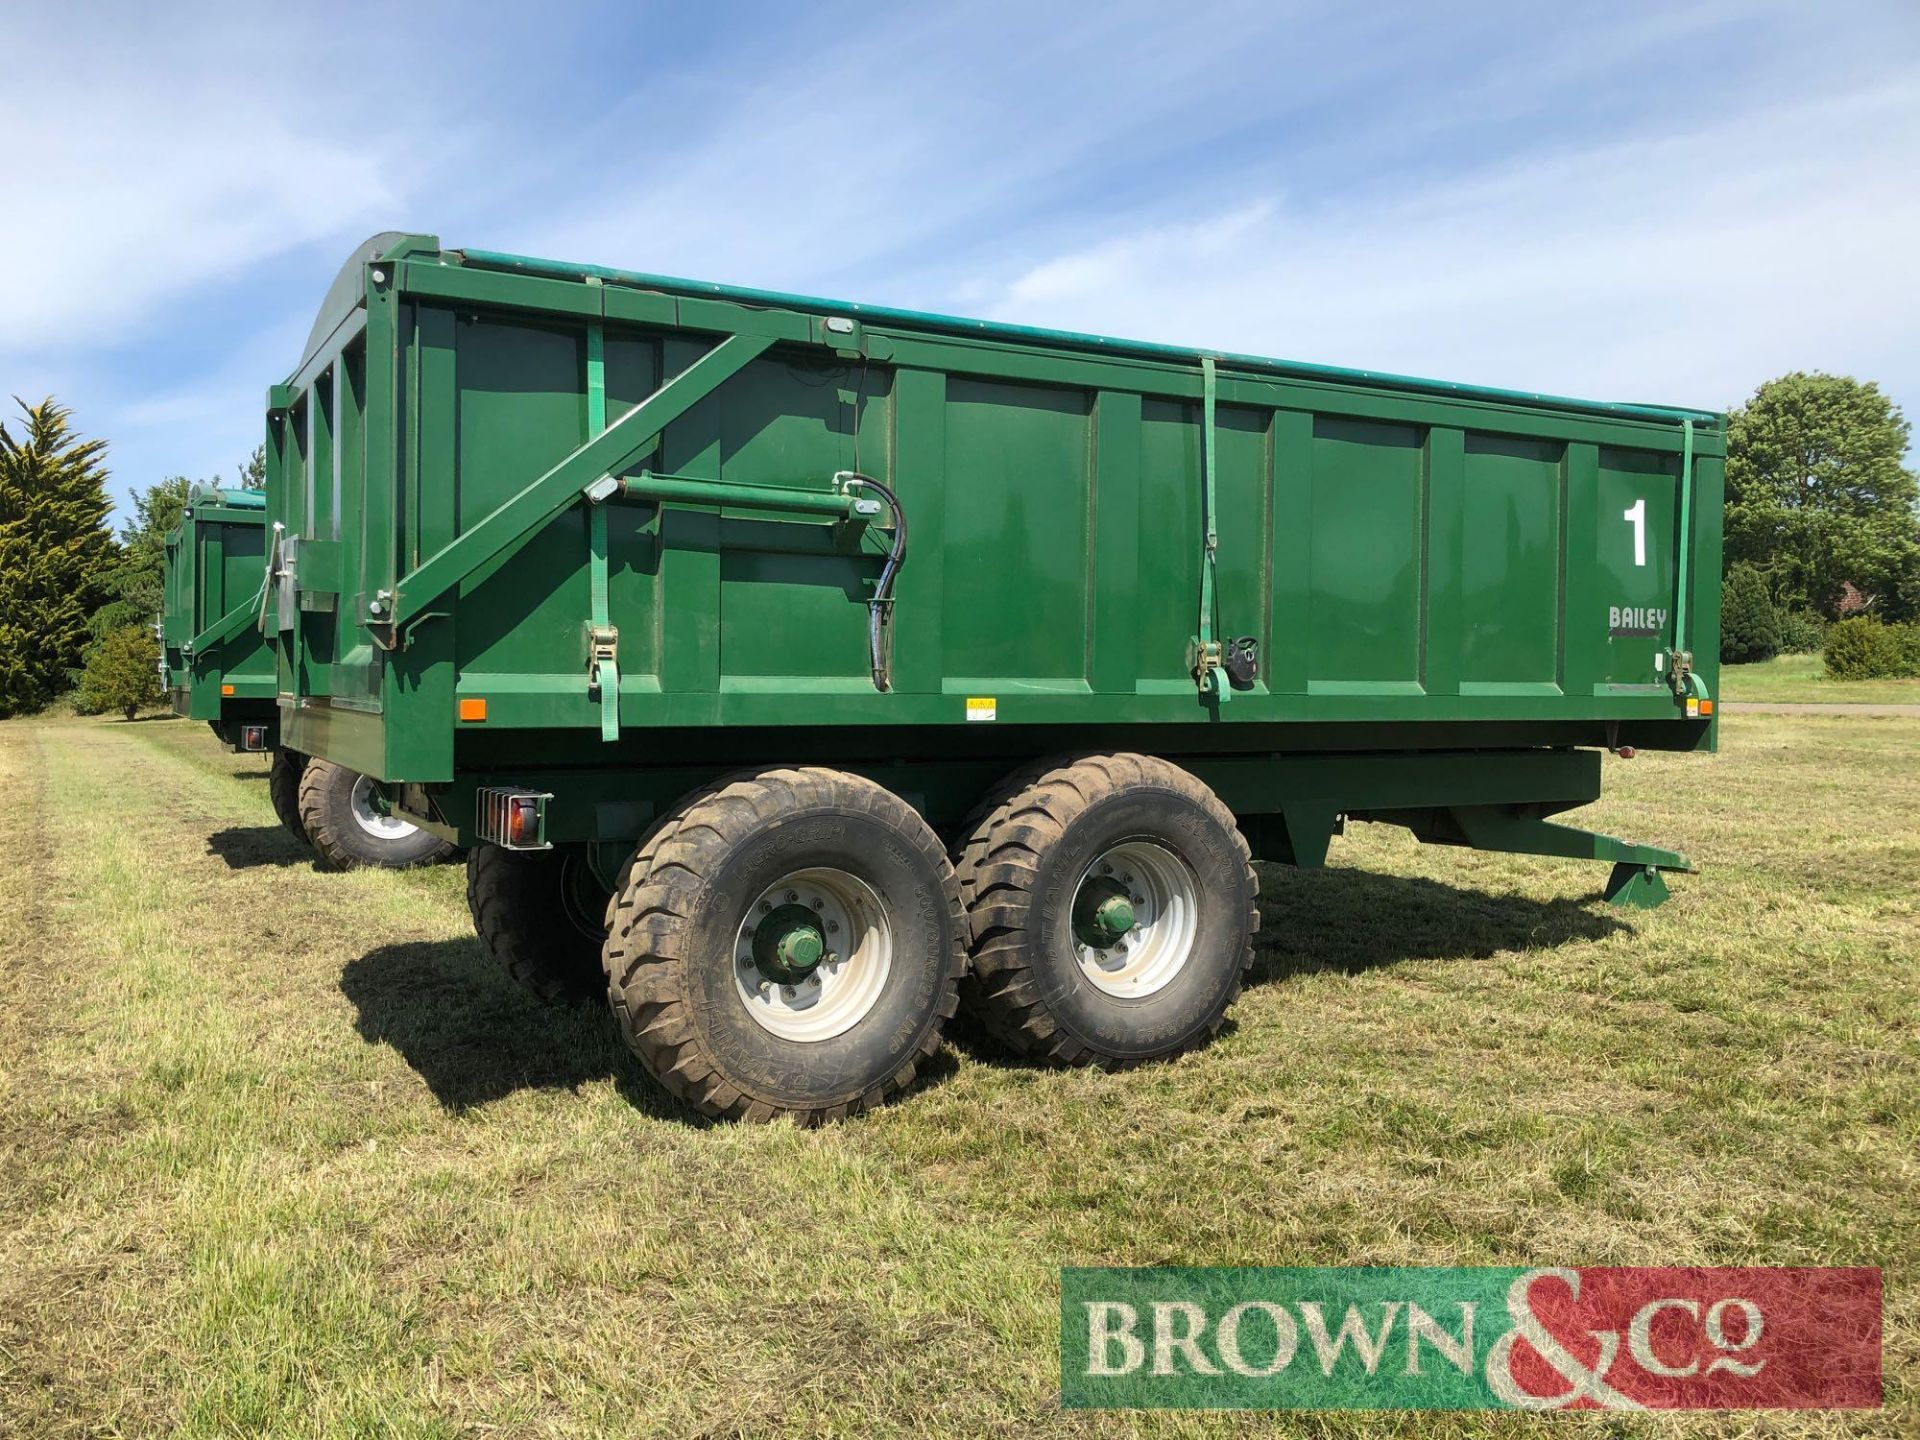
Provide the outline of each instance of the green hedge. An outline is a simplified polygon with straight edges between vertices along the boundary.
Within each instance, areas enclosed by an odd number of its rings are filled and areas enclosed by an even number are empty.
[[[1829,626],[1825,618],[1815,612],[1807,610],[1785,610],[1777,612],[1781,654],[1817,654],[1823,651]]]
[[[1835,623],[1828,632],[1824,649],[1825,668],[1832,679],[1857,680],[1920,676],[1920,625],[1886,625],[1870,617],[1858,616]]]

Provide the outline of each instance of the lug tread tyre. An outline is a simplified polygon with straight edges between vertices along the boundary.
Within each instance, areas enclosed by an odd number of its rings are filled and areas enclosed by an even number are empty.
[[[655,819],[643,834],[633,854],[623,863],[608,901],[606,927],[610,939],[623,922],[632,925],[633,907],[638,890],[635,882],[649,876],[662,849],[676,834],[685,815],[699,802],[717,793],[741,775],[754,772],[736,772],[692,791]],[[602,946],[602,978],[608,985],[611,1000],[610,947]]]
[[[1254,960],[1250,936],[1259,929],[1258,884],[1249,847],[1224,804],[1195,776],[1165,760],[1129,753],[1098,753],[1045,759],[1008,775],[977,807],[963,828],[954,859],[972,940],[971,965],[961,988],[962,998],[990,1035],[1018,1055],[1049,1064],[1120,1069],[1196,1049],[1216,1035]],[[1049,1009],[1028,957],[1028,917],[1043,855],[1063,838],[1069,824],[1097,802],[1125,791],[1145,788],[1172,791],[1206,811],[1234,839],[1250,893],[1247,936],[1230,984],[1199,1029],[1175,1048],[1151,1056],[1129,1057],[1100,1052],[1069,1033]]]
[[[838,1120],[880,1104],[912,1083],[921,1062],[939,1049],[944,1023],[957,1010],[957,983],[966,968],[965,919],[956,879],[939,842],[915,810],[879,785],[849,773],[810,767],[743,771],[697,792],[662,822],[634,858],[627,887],[616,897],[606,954],[610,1002],[623,1036],[647,1069],[667,1090],[695,1110],[721,1120],[768,1121],[785,1114],[805,1125]],[[856,1095],[827,1104],[797,1109],[747,1092],[729,1079],[696,1022],[686,974],[706,958],[697,953],[693,922],[717,861],[772,824],[809,810],[873,816],[915,845],[922,859],[940,878],[952,944],[934,1019],[909,1055],[888,1074]]]
[[[276,750],[271,759],[268,780],[269,797],[277,817],[288,832],[302,844],[311,846],[312,842],[301,816],[300,799],[301,780],[307,763],[305,757],[287,750]]]
[[[358,774],[330,761],[309,758],[299,780],[299,814],[308,838],[327,867],[344,870],[362,867],[404,869],[446,860],[457,848],[426,831],[417,831],[400,841],[380,841],[360,833],[351,813],[350,795]]]
[[[467,855],[467,901],[478,938],[484,947],[517,983],[548,1004],[595,998],[601,992],[600,941],[583,935],[561,902],[561,862],[554,851],[509,851],[494,844],[474,846]]]

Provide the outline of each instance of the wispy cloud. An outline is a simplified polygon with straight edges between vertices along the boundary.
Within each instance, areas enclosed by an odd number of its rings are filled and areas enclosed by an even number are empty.
[[[355,24],[271,18],[258,10],[188,4],[164,7],[75,5],[0,13],[7,82],[0,86],[0,129],[9,163],[0,236],[0,381],[30,400],[51,392],[70,405],[87,433],[106,436],[118,491],[178,473],[229,472],[258,442],[263,389],[284,366],[314,302],[300,262],[329,272],[351,244],[409,206],[416,185],[461,139],[452,126],[421,124],[434,102],[432,86],[395,84],[398,57],[367,41]]]
[[[1233,128],[1236,115],[1209,102],[1244,79],[1246,37],[1271,33],[1285,9],[1214,8],[1211,19],[1133,4],[1061,9],[1037,22],[1031,6],[998,5],[885,11],[828,10],[703,68],[653,78],[586,127],[577,143],[600,159],[591,191],[568,194],[554,207],[505,219],[513,244],[644,268],[769,284],[884,283],[1060,225],[1132,170],[1156,163],[1177,134],[1196,144]]]
[[[1693,131],[1598,144],[1435,176],[1419,185],[1305,199],[1283,195],[1182,225],[1147,224],[1040,261],[1006,283],[988,307],[1001,317],[1337,363],[1617,397],[1731,403],[1766,375],[1794,367],[1858,368],[1920,392],[1920,368],[1910,339],[1920,325],[1920,194],[1888,180],[1920,153],[1920,69],[1873,90],[1756,108]]]
[[[330,96],[325,43],[301,31],[272,33],[230,15],[219,26],[188,23],[162,9],[73,7],[6,21],[7,84],[0,88],[0,134],[9,137],[8,223],[0,226],[0,334],[8,351],[114,348],[164,303],[314,241],[366,227],[404,202],[398,147],[355,116],[353,84]]]
[[[1819,10],[1768,0],[1546,7],[1509,0],[1439,8],[1352,6],[1321,0],[1041,7],[1010,0],[925,8],[750,0],[706,10],[608,1],[527,20],[524,8],[426,1],[401,9],[344,4],[280,13],[231,4],[0,12],[0,127],[11,161],[0,244],[0,392],[57,393],[111,441],[121,484],[232,468],[253,445],[264,387],[291,366],[311,313],[348,248],[378,228],[434,229],[448,241],[933,309],[1573,393],[1719,404],[1784,368],[1823,366],[1871,374],[1920,411],[1912,155],[1920,152],[1920,16],[1901,0],[1867,0]]]

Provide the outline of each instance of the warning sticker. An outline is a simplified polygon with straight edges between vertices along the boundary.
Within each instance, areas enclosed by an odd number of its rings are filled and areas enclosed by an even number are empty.
[[[997,719],[996,699],[992,697],[967,697],[966,702],[966,721],[971,722],[991,722]]]

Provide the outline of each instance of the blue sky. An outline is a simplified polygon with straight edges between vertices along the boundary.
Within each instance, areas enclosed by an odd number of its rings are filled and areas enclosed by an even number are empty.
[[[1772,374],[1816,367],[1876,379],[1920,420],[1920,5],[1886,3],[1512,4],[725,4],[300,6],[7,5],[0,13],[0,134],[8,161],[0,239],[0,395],[59,396],[85,432],[109,439],[116,496],[170,474],[230,474],[257,442],[264,389],[291,368],[328,282],[354,244],[378,229],[423,229],[446,241],[787,290],[1592,397],[1725,407]]]

